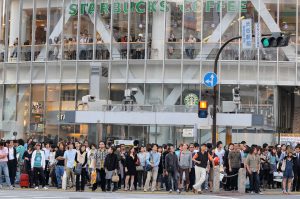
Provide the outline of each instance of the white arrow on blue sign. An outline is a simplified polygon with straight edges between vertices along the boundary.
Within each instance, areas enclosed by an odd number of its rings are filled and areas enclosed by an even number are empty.
[[[204,79],[204,84],[208,87],[212,87],[216,86],[218,82],[218,78],[216,74],[212,72],[209,72],[205,74]]]

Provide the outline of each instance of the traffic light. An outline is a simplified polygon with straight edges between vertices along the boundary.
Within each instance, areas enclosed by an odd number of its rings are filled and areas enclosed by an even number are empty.
[[[290,37],[290,35],[281,33],[275,33],[271,35],[273,36],[268,37],[264,37],[261,39],[262,45],[264,48],[279,47],[283,47],[288,46]]]
[[[201,118],[207,118],[208,112],[208,105],[207,101],[199,101],[198,104],[198,117]]]

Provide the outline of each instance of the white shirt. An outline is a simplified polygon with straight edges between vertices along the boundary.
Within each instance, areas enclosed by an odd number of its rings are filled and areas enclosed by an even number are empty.
[[[14,160],[14,151],[13,147],[8,149],[9,153],[9,160]]]
[[[225,150],[223,149],[220,150],[220,152],[218,148],[217,150],[216,148],[215,153],[218,157],[220,162],[220,165],[223,165],[224,161],[223,163],[223,160],[225,154]]]
[[[49,155],[49,164],[52,165],[55,163],[55,158],[56,152],[50,152]]]
[[[45,156],[45,160],[49,160],[50,150],[51,149],[44,148],[43,149]]]

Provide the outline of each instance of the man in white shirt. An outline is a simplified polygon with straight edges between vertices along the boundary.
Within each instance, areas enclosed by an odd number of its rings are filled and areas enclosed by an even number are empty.
[[[220,165],[223,165],[224,164],[224,160],[225,150],[223,148],[222,142],[220,141],[218,142],[217,143],[217,147],[215,151],[215,154],[218,156]]]
[[[18,162],[17,159],[17,155],[16,150],[14,146],[13,140],[9,140],[11,141],[7,141],[8,147],[8,161],[7,163],[9,171],[10,182],[12,186],[14,186],[16,177],[17,167]]]
[[[0,141],[0,174],[2,174],[2,171],[5,177],[6,184],[11,188],[9,189],[13,189],[13,186],[11,186],[9,175],[8,166],[7,167],[8,157],[8,149],[9,148],[5,147],[5,143],[4,143]],[[0,179],[0,189],[2,189],[2,176]]]
[[[74,174],[73,170],[75,161],[76,151],[74,148],[74,147],[73,143],[69,143],[68,146],[68,150],[67,150],[64,152],[65,170],[67,177],[67,185],[71,188],[75,185],[75,181]],[[69,186],[70,178],[72,183],[71,186],[70,184]]]

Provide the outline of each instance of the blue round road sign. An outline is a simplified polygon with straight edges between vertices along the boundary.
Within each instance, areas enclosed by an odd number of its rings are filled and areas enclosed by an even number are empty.
[[[216,86],[218,82],[218,78],[216,74],[212,72],[209,72],[205,74],[204,79],[204,84],[208,87],[212,87]]]

